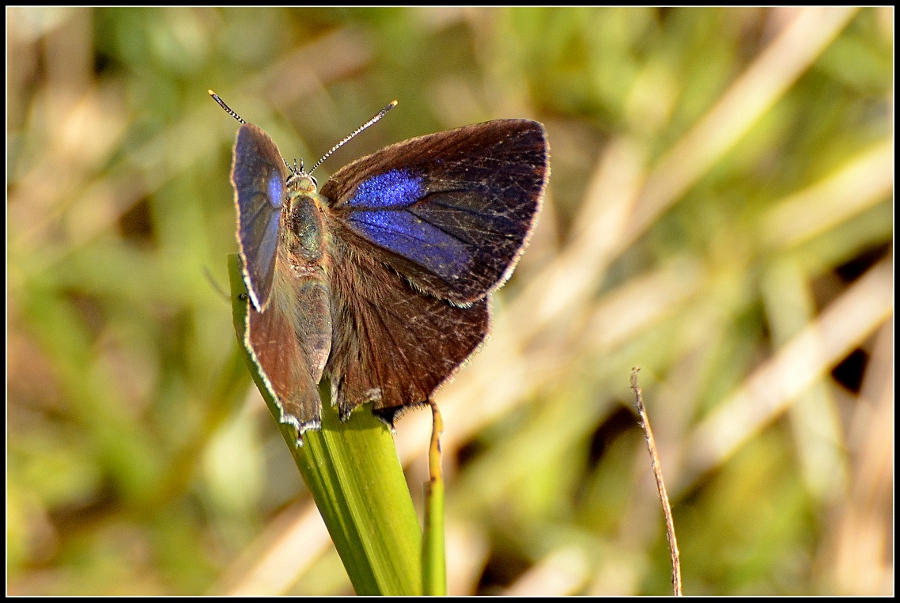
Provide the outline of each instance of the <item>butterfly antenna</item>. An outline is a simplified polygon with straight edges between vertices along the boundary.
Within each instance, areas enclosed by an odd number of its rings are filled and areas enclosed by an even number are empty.
[[[234,111],[212,90],[208,90],[208,92],[213,99],[230,115],[243,125],[247,122],[242,118]]]
[[[332,154],[349,141],[360,133],[380,120],[386,113],[397,105],[398,101],[394,100],[371,119],[338,143],[315,163],[315,164],[306,174],[310,174]],[[234,114],[214,94],[214,98],[228,111]]]

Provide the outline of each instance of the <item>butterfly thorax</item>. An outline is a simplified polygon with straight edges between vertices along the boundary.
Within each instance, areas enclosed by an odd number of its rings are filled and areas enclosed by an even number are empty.
[[[288,179],[285,206],[282,215],[281,235],[283,240],[282,253],[298,277],[315,277],[317,272],[321,270],[324,257],[325,233],[324,215],[319,204],[314,182],[311,177],[301,173],[293,175]]]

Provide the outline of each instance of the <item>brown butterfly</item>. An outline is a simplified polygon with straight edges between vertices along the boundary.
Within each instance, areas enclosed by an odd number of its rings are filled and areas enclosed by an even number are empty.
[[[507,281],[534,227],[549,174],[547,142],[543,125],[529,120],[497,120],[406,140],[342,167],[319,191],[311,173],[288,165],[269,136],[258,127],[245,122],[210,91],[211,96],[240,123],[231,174],[238,217],[237,238],[250,300],[245,341],[282,411],[282,422],[294,424],[299,433],[320,427],[321,404],[316,386],[327,373],[342,419],[361,404],[373,402],[373,412],[390,425],[404,409],[425,403],[485,339],[489,321],[488,294]],[[393,103],[362,128],[380,119]]]

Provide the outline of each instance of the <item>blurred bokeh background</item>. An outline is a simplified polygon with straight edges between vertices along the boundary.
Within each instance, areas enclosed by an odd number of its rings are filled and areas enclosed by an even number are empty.
[[[553,173],[539,227],[511,282],[494,297],[494,330],[486,346],[437,397],[443,411],[450,591],[459,594],[663,594],[671,592],[669,554],[645,443],[634,416],[629,373],[637,365],[673,503],[686,594],[890,594],[894,589],[893,528],[893,8],[689,9],[157,9],[7,8],[7,591],[16,594],[348,594],[353,590],[275,426],[235,350],[224,256],[236,250],[229,166],[236,125],[206,94],[211,87],[244,118],[265,128],[287,157],[313,161],[393,98],[401,105],[320,167],[319,181],[354,158],[408,137],[501,117],[528,117],[547,125]],[[430,412],[403,417],[396,438],[415,500],[420,504]]]

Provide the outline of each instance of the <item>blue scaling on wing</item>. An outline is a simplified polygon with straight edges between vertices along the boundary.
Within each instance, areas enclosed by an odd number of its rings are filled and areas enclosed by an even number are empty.
[[[279,238],[279,229],[284,196],[284,183],[280,172],[273,172],[268,178],[268,202],[275,210],[270,213],[263,232],[259,234],[261,240],[259,244],[260,251],[258,258],[265,263],[264,269],[266,273],[273,269]],[[261,215],[266,215],[267,211],[261,211]]]
[[[359,185],[355,193],[346,205],[355,209],[350,213],[349,220],[352,227],[369,240],[423,266],[435,274],[451,282],[461,274],[471,258],[464,242],[434,224],[428,222],[406,210],[424,197],[427,192],[420,177],[413,176],[404,170],[391,170],[368,179]]]
[[[254,233],[253,236],[258,239],[255,243],[258,249],[255,260],[261,263],[260,269],[261,274],[269,274],[273,270],[279,238],[279,230],[284,194],[284,184],[280,172],[273,172],[269,177],[267,184],[268,202],[269,207],[261,204],[258,214],[251,220],[266,219],[265,224],[255,225],[250,225],[250,230]]]
[[[451,283],[461,274],[471,257],[466,247],[461,241],[437,227],[404,210],[388,210],[356,211],[351,215],[350,222],[356,230],[375,243],[393,251],[415,262]]]
[[[421,178],[411,175],[407,171],[395,169],[372,177],[361,183],[353,196],[346,204],[351,207],[372,208],[405,207],[411,205],[420,199],[426,192],[423,187]]]
[[[264,274],[273,269],[279,237],[278,232],[281,215],[281,211],[273,213],[269,216],[265,231],[259,244],[260,251],[258,255],[259,261],[266,263],[262,268]]]
[[[272,206],[279,209],[283,206],[284,188],[283,178],[279,172],[273,172],[270,176],[268,183],[268,191],[269,201]]]

